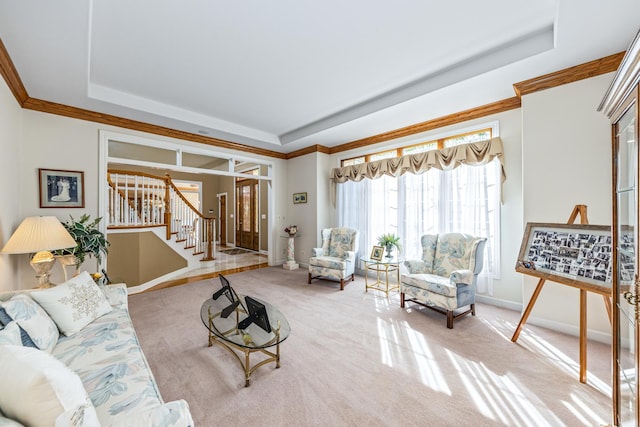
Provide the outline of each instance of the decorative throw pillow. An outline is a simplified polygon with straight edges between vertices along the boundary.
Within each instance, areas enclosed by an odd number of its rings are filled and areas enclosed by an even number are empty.
[[[8,345],[1,348],[0,356],[0,409],[8,417],[16,420],[23,424],[36,427],[43,426],[50,427],[56,425],[56,420],[63,414],[74,414],[68,418],[71,422],[61,424],[78,427],[88,427],[99,426],[96,411],[84,388],[80,378],[62,363],[50,354],[36,349],[19,346]]]
[[[0,308],[0,325],[4,326],[9,324],[9,323],[13,321],[13,319],[7,314],[5,309],[1,307]]]
[[[55,346],[59,337],[59,333],[55,324],[43,308],[38,305],[33,299],[24,294],[17,294],[7,301],[3,302],[1,305],[6,311],[9,316],[19,324],[27,333],[37,348],[50,352]]]
[[[62,333],[67,336],[74,334],[99,317],[113,310],[105,296],[88,273],[85,271],[64,283],[52,288],[32,292],[32,298],[42,306],[53,319]]]
[[[27,347],[31,347],[38,348],[33,341],[27,332],[19,325],[17,325],[20,332],[20,338],[22,341],[22,345]],[[2,307],[0,307],[0,324],[4,326],[8,325],[10,323],[14,320],[8,315],[6,310]]]
[[[21,341],[22,345],[30,347],[38,348],[37,347],[28,334],[20,325],[17,325],[20,333]],[[0,324],[4,326],[8,325],[10,323],[14,320],[9,316],[4,308],[0,306]]]
[[[22,345],[20,330],[17,323],[12,321],[2,329],[0,331],[0,345]]]
[[[23,425],[13,420],[7,418],[1,415],[0,416],[0,427],[24,427]]]

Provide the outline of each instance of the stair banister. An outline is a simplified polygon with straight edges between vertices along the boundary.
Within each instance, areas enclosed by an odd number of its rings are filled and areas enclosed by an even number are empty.
[[[174,234],[177,241],[183,242],[186,248],[192,248],[194,254],[203,254],[202,261],[215,260],[215,218],[206,217],[201,213],[189,202],[172,181],[170,174],[166,173],[164,177],[156,176],[141,172],[128,171],[109,169],[107,174],[109,219],[108,228],[132,228],[165,226],[167,240],[171,239]]]

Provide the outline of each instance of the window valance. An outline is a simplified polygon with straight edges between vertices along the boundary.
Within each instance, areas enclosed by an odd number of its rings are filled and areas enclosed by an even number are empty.
[[[377,179],[385,175],[397,177],[406,173],[421,174],[433,168],[445,171],[454,169],[461,165],[483,165],[490,162],[495,158],[499,159],[501,166],[502,183],[506,178],[504,163],[504,156],[502,144],[500,137],[495,137],[489,140],[459,145],[438,150],[433,150],[421,153],[386,159],[333,169],[330,174],[331,186],[331,200],[335,206],[336,184],[351,181],[360,181],[364,179]]]

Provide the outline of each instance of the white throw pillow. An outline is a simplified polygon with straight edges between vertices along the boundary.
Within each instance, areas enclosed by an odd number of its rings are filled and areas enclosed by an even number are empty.
[[[79,427],[88,427],[99,426],[96,411],[84,388],[80,378],[55,357],[43,351],[28,347],[8,345],[1,348],[0,356],[0,410],[8,417],[30,426],[37,427],[44,426],[49,427],[54,426],[61,415],[72,413],[74,416],[64,417],[57,422],[68,418],[70,422],[58,424]]]
[[[20,331],[18,325],[15,321],[12,321],[1,330],[0,331],[0,345],[17,345],[21,347],[22,343]]]
[[[64,283],[52,288],[32,292],[31,296],[42,306],[55,322],[62,333],[67,336],[74,334],[99,317],[113,310],[104,294],[88,273],[85,271]]]
[[[0,415],[0,427],[24,427],[23,425],[13,420],[3,417],[5,416]]]
[[[43,308],[38,305],[32,298],[24,294],[18,294],[1,304],[9,315],[15,321],[24,329],[35,344],[39,349],[51,352],[58,340],[59,336],[58,329],[56,325]]]

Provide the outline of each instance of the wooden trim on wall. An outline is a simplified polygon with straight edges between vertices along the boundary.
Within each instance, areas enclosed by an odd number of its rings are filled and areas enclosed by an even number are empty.
[[[539,91],[566,84],[607,73],[616,71],[620,64],[624,56],[625,52],[620,52],[609,56],[551,73],[513,84],[514,91],[518,97]]]
[[[302,156],[308,154],[317,152],[325,154],[331,154],[331,149],[325,146],[316,144],[308,147],[291,152],[286,155],[286,159],[289,159]]]
[[[354,141],[338,146],[331,148],[331,154],[337,153],[399,138],[463,122],[514,109],[520,108],[521,104],[519,97],[513,97],[489,104],[423,122],[395,130]]]
[[[2,40],[0,38],[0,74],[4,79],[20,106],[23,106],[25,102],[29,97],[29,96],[14,65]]]
[[[43,100],[32,98],[28,98],[22,108],[53,114],[130,129],[149,133],[203,144],[231,149],[253,154],[267,156],[274,158],[285,159],[287,155],[275,151],[257,148],[224,140],[191,133],[152,124],[101,113]]]
[[[22,108],[69,117],[168,137],[280,159],[289,159],[316,152],[327,154],[332,154],[363,147],[479,118],[521,107],[520,96],[615,71],[621,62],[625,52],[618,53],[596,60],[513,84],[517,96],[456,113],[353,141],[333,147],[318,145],[308,147],[285,154],[275,151],[257,148],[246,145],[142,122],[29,97],[28,93],[1,39],[0,40],[0,73]]]

